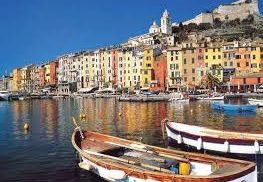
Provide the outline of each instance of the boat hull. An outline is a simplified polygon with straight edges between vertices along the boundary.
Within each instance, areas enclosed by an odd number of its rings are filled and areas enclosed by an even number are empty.
[[[212,104],[212,108],[216,110],[230,111],[241,112],[256,112],[257,108],[257,106],[255,105],[240,105],[226,104],[218,102],[216,102]]]
[[[217,138],[210,136],[201,136],[197,134],[200,131],[197,131],[199,127],[191,127],[187,130],[191,129],[191,134],[189,131],[178,130],[168,124],[166,124],[166,128],[167,136],[178,143],[178,144],[182,144],[190,146],[195,148],[198,150],[208,150],[223,153],[244,154],[263,154],[263,142],[261,141],[252,140],[230,139]]]
[[[216,97],[198,97],[195,99],[200,100],[224,100],[224,96],[220,96]]]
[[[10,94],[0,94],[0,101],[9,101],[10,97]]]
[[[256,105],[260,107],[263,107],[263,100],[253,99],[248,99],[249,104],[254,105]]]

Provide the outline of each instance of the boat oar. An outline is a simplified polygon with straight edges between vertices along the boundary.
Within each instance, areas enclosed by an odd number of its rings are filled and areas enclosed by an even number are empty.
[[[84,136],[80,126],[78,125],[76,120],[73,116],[72,118],[72,122],[75,127],[75,129],[79,131],[82,139],[84,139]]]
[[[177,160],[183,162],[189,162],[189,160],[185,158],[182,156],[183,157],[179,156],[175,156],[161,153],[157,153],[156,151],[153,151],[145,149],[138,148],[126,145],[119,144],[111,142],[105,142],[105,143],[117,146],[126,148],[131,149],[137,151],[143,152],[151,154],[169,158]]]
[[[150,169],[157,171],[159,171],[169,173],[173,173],[173,174],[175,173],[171,171],[160,167],[154,166],[147,164],[143,163],[130,160],[128,160],[120,158],[107,155],[91,151],[86,150],[81,152],[84,153],[84,158],[85,156],[85,154],[94,155],[100,157],[106,158],[114,160],[125,163],[129,164],[136,165]]]

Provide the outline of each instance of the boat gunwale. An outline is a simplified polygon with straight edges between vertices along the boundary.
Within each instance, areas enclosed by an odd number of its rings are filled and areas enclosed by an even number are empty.
[[[245,133],[245,134],[238,132],[229,131],[225,130],[224,131],[213,129],[212,129],[205,127],[198,126],[194,126],[192,127],[197,127],[203,130],[204,131],[200,131],[200,135],[189,133],[189,132],[177,129],[169,124],[170,123],[174,123],[183,125],[188,126],[193,126],[191,125],[181,123],[177,123],[172,121],[168,121],[167,123],[166,121],[166,125],[170,130],[174,131],[178,131],[176,132],[190,136],[193,136],[194,139],[197,139],[201,137],[204,141],[218,141],[217,144],[219,141],[225,143],[224,142],[224,141],[233,142],[238,145],[239,144],[240,145],[249,143],[257,141],[261,144],[262,143],[263,145],[263,134],[262,136],[260,136],[262,139],[257,139],[252,137],[258,137],[256,136],[246,136],[249,135],[260,135],[262,134]],[[232,135],[234,136],[232,137],[227,137],[227,134]],[[205,130],[209,131],[206,134]],[[216,134],[220,134],[220,136],[218,135]],[[225,133],[225,138],[224,136]]]
[[[151,179],[173,179],[173,181],[181,180],[188,181],[196,180],[205,182],[228,181],[240,178],[254,171],[256,167],[255,163],[247,161],[243,161],[234,159],[228,159],[220,157],[213,156],[208,156],[204,154],[201,155],[199,154],[190,153],[178,151],[174,151],[167,149],[162,148],[153,146],[145,145],[146,147],[150,147],[159,151],[162,151],[162,153],[174,154],[184,154],[190,156],[201,157],[211,159],[212,157],[214,161],[220,160],[223,162],[234,162],[239,164],[246,165],[241,167],[233,172],[227,172],[221,175],[217,175],[201,176],[195,176],[171,174],[166,173],[147,170],[143,172],[135,168],[131,169],[125,166],[109,163],[104,161],[97,158],[87,154],[77,145],[75,140],[77,132],[78,131],[74,130],[71,140],[73,146],[78,152],[81,156],[94,163],[99,166],[104,167],[108,169],[114,169],[123,170],[127,175],[127,173],[131,176],[137,176],[141,177],[141,175],[149,177]],[[93,134],[111,138],[119,140],[124,142],[140,143],[138,142],[132,141],[116,137],[93,132],[85,131]]]

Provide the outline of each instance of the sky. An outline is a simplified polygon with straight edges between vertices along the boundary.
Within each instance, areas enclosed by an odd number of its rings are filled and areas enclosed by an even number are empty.
[[[66,53],[97,48],[110,45],[115,45],[124,42],[130,37],[138,35],[147,32],[150,25],[155,21],[160,25],[160,17],[165,9],[169,10],[173,22],[180,22],[192,18],[203,11],[214,9],[219,5],[233,2],[233,0],[0,0],[0,75],[11,72],[12,68],[21,67],[28,64],[37,64],[44,63]],[[261,12],[263,1],[259,0]]]

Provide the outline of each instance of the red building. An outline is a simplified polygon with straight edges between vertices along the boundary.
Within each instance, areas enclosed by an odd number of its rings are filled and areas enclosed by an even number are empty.
[[[58,61],[54,61],[50,63],[50,80],[49,84],[53,85],[57,85],[58,81],[58,63],[59,65]]]
[[[164,91],[166,90],[166,86],[167,68],[167,56],[163,54],[162,54],[158,56],[157,56],[154,61],[153,64],[153,77],[151,90],[158,91]]]

